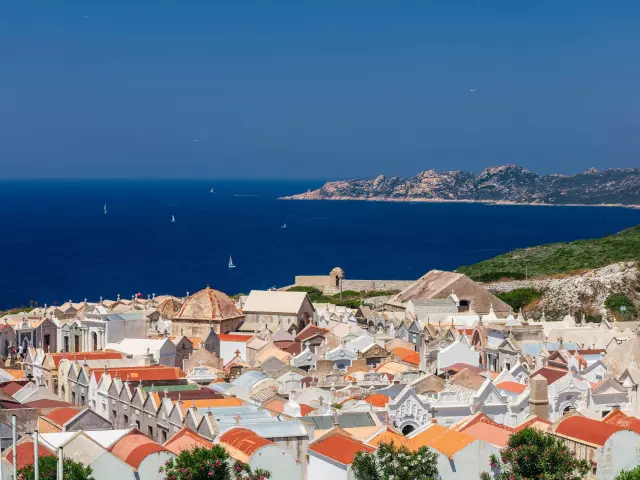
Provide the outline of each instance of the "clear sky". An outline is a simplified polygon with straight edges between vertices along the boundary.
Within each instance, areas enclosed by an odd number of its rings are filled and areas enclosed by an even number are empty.
[[[409,176],[426,169],[479,171],[490,164],[517,163],[536,171],[571,173],[591,167],[640,167],[640,2],[635,1],[376,1],[110,0],[4,0],[0,5],[0,177],[159,177],[318,178],[373,177],[380,174]]]

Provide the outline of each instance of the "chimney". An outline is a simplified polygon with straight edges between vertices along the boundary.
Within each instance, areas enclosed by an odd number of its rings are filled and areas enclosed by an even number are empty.
[[[540,375],[537,375],[530,380],[530,398],[529,402],[530,410],[530,414],[548,420],[549,414],[548,385],[546,378]]]

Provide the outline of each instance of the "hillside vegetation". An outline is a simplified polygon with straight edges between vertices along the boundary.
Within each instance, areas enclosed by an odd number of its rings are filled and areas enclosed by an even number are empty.
[[[459,267],[457,271],[465,274],[476,281],[493,281],[505,278],[518,279],[524,279],[527,271],[529,278],[550,275],[561,274],[584,269],[593,269],[619,262],[640,261],[640,224],[617,233],[602,238],[544,245],[523,249],[518,249],[472,265]]]
[[[340,301],[340,294],[326,295],[316,287],[295,286],[288,289],[288,291],[297,292],[304,292],[308,293],[310,300],[314,303],[329,303],[354,309],[356,309],[364,303],[367,298],[386,296],[390,296],[399,293],[399,290],[379,291],[372,291],[360,292],[349,290],[344,290]]]

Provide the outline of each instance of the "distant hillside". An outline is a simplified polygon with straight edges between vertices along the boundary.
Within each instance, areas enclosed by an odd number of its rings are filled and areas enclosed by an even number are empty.
[[[466,274],[473,279],[479,281],[493,281],[503,278],[524,279],[527,270],[530,278],[539,276],[559,274],[585,269],[593,269],[620,262],[640,260],[640,225],[639,225],[602,238],[586,240],[578,240],[573,242],[550,244],[512,251],[473,265],[459,267],[457,271]]]
[[[438,173],[433,170],[424,171],[409,179],[394,177],[388,178],[382,175],[373,180],[349,180],[329,182],[319,189],[283,198],[287,200],[359,200],[382,201],[471,201],[501,203],[568,205],[602,205],[607,204],[640,205],[640,169],[609,169],[602,171],[590,169],[583,173],[569,176],[556,174],[541,176],[517,165],[504,165],[486,168],[480,175],[458,171]]]

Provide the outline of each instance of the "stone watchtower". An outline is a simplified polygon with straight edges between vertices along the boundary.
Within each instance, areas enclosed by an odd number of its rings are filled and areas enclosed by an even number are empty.
[[[332,288],[340,289],[340,283],[344,278],[344,271],[340,267],[336,267],[331,270],[329,277],[329,287]]]

